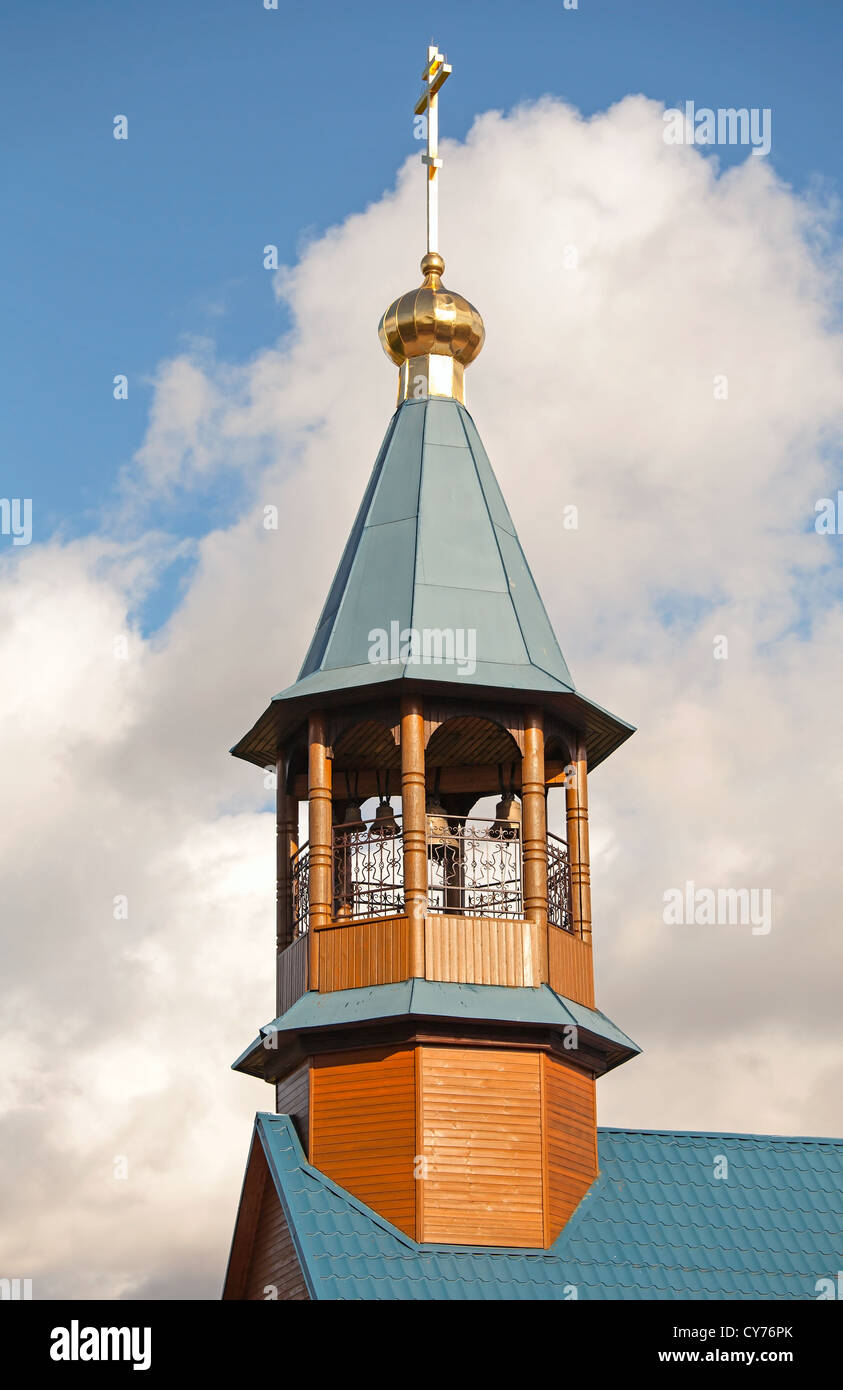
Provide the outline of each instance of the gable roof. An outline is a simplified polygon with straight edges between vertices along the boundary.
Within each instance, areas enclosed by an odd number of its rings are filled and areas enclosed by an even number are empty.
[[[528,693],[545,698],[586,734],[592,767],[627,738],[634,728],[577,692],[517,536],[515,528],[474,423],[464,406],[453,398],[403,401],[391,420],[298,679],[278,695],[252,730],[231,751],[263,767],[272,754],[280,727],[301,708],[338,698],[344,691],[381,696],[410,681],[426,688]],[[401,632],[455,633],[457,659],[477,647],[474,663],[440,658],[435,639],[426,656],[400,661]],[[373,631],[390,635],[389,660],[372,659]]]
[[[600,1174],[550,1250],[510,1250],[448,1245],[419,1245],[307,1163],[290,1117],[259,1113],[255,1125],[312,1299],[355,1300],[565,1300],[575,1286],[578,1299],[814,1299],[817,1279],[833,1276],[838,1267],[843,1226],[843,1140],[602,1128],[598,1130]],[[728,1179],[714,1178],[716,1156],[728,1159]]]

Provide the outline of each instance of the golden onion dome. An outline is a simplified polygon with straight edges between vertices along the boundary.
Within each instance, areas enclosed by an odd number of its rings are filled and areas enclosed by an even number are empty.
[[[451,396],[463,401],[463,368],[477,357],[484,343],[485,329],[479,311],[462,296],[447,289],[440,280],[445,268],[443,258],[437,252],[428,252],[420,262],[424,279],[421,286],[400,296],[384,312],[379,325],[379,335],[384,351],[401,371],[399,383],[399,400],[428,395]]]

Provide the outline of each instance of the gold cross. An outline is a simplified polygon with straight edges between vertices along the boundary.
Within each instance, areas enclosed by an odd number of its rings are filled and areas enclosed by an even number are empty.
[[[427,112],[427,153],[421,156],[422,162],[428,166],[427,193],[427,252],[438,252],[438,172],[443,162],[438,156],[438,92],[452,71],[451,65],[447,64],[435,45],[428,47],[428,62],[422,74],[424,86],[413,113],[419,116]]]

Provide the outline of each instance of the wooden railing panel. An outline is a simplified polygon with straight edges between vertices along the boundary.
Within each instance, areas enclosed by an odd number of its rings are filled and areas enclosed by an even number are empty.
[[[308,989],[308,935],[303,935],[292,942],[277,958],[277,1006],[279,1016],[285,1013]]]
[[[351,922],[322,929],[317,933],[319,958],[319,987],[321,992],[398,982],[409,978],[410,960],[409,918],[404,916]]]
[[[425,918],[425,979],[463,983],[537,987],[540,983],[539,925],[533,922],[505,919],[436,915]]]
[[[590,945],[571,933],[552,926],[548,927],[549,984],[556,992],[590,1008],[594,1008],[594,995],[592,949]]]

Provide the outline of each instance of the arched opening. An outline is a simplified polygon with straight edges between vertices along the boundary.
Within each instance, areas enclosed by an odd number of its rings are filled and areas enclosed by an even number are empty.
[[[428,911],[448,915],[522,918],[524,909],[523,888],[520,789],[521,749],[510,731],[498,721],[476,713],[452,716],[437,727],[429,738],[426,754],[426,839],[428,863]]]
[[[401,754],[391,728],[381,720],[366,718],[345,727],[333,746],[332,893],[331,916],[335,922],[401,914],[404,904],[404,882],[401,789]]]

